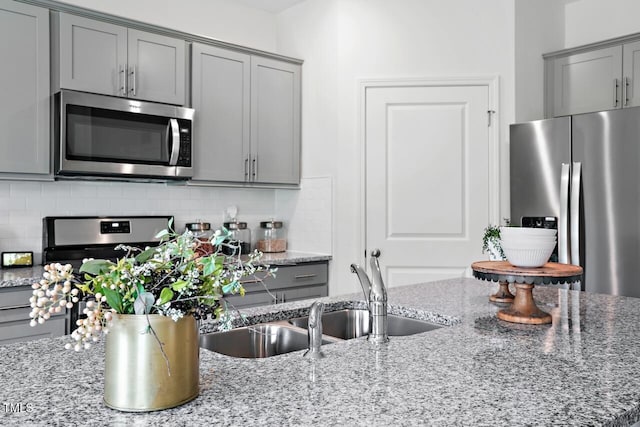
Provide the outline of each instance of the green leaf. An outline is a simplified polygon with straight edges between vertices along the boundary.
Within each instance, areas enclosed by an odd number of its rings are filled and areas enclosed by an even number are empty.
[[[188,286],[189,282],[188,282],[184,280],[177,280],[176,282],[172,283],[171,287],[174,291],[178,292],[182,290],[186,287]]]
[[[156,251],[156,248],[152,247],[147,249],[140,253],[135,257],[136,262],[141,264],[146,262],[152,258]]]
[[[161,291],[159,300],[158,305],[163,305],[170,301],[173,297],[174,295],[173,291],[170,288],[166,287]]]
[[[86,273],[93,275],[98,275],[103,274],[109,272],[110,267],[114,265],[111,261],[100,259],[94,260],[89,260],[83,263],[80,268],[79,272]]]
[[[107,286],[103,286],[102,290],[105,295],[108,305],[119,313],[123,313],[123,308],[121,295],[115,290],[111,289]]]

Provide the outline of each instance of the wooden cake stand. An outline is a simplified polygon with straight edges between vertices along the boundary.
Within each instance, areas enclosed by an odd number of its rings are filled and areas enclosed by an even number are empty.
[[[515,323],[532,324],[546,324],[552,321],[551,315],[539,309],[534,301],[532,291],[535,285],[550,284],[573,283],[582,280],[583,269],[579,266],[555,263],[548,263],[541,267],[533,268],[527,268],[515,267],[507,261],[480,261],[472,263],[473,276],[482,280],[495,281],[502,283],[514,283],[516,288],[516,294],[511,306],[498,311],[497,317],[502,320]]]

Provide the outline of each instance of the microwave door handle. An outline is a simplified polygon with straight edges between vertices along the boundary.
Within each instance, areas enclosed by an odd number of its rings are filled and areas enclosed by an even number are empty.
[[[180,149],[180,140],[179,127],[177,119],[171,118],[168,125],[167,132],[167,139],[170,144],[171,148],[171,152],[169,162],[169,166],[176,166],[178,160]]]

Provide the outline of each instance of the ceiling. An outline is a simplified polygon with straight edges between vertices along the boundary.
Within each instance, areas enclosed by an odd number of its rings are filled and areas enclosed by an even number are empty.
[[[277,13],[304,1],[306,0],[235,0],[236,2],[241,3],[247,6],[266,11],[272,13]]]

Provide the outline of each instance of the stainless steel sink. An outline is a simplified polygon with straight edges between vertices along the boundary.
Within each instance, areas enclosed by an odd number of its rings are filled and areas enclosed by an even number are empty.
[[[339,311],[324,313],[322,317],[323,334],[343,339],[350,339],[360,337],[369,334],[369,311],[360,309],[347,309]],[[389,336],[406,336],[438,329],[442,327],[422,320],[415,319],[393,315],[388,315],[388,323],[387,327]],[[306,329],[308,321],[307,316],[289,320],[292,325]]]
[[[210,333],[201,335],[200,340],[200,347],[233,357],[248,358],[264,358],[308,348],[307,330],[298,329],[287,324],[270,323],[238,328],[228,331]],[[324,345],[335,341],[323,340]]]

